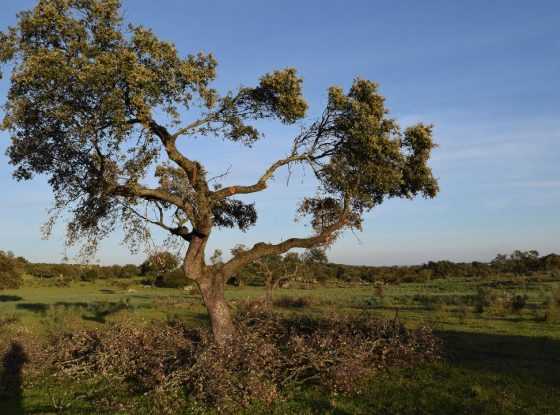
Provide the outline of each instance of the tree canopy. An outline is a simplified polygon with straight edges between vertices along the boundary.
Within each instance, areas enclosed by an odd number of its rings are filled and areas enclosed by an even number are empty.
[[[391,197],[435,196],[439,187],[427,163],[433,146],[431,125],[419,124],[403,129],[390,117],[377,83],[357,77],[347,92],[337,85],[329,88],[325,107],[320,118],[308,120],[293,140],[291,151],[274,162],[251,184],[210,186],[204,165],[178,149],[177,142],[185,137],[217,137],[248,146],[264,138],[255,121],[269,118],[288,125],[304,119],[308,105],[302,94],[302,80],[293,67],[264,74],[256,85],[221,94],[211,86],[216,76],[217,61],[211,54],[201,53],[182,56],[173,44],[159,39],[149,28],[123,23],[119,0],[39,0],[33,9],[19,13],[16,25],[0,34],[0,63],[12,62],[10,84],[2,127],[11,132],[11,143],[7,151],[16,179],[27,180],[38,174],[46,175],[55,195],[55,213],[69,212],[68,242],[85,241],[91,252],[100,240],[122,223],[132,247],[147,238],[146,224],[152,224],[189,243],[185,260],[185,272],[196,281],[215,278],[222,280],[246,264],[262,256],[332,243],[342,230],[361,227],[362,214]],[[317,192],[301,201],[298,214],[309,217],[315,233],[307,238],[291,238],[279,243],[259,243],[224,262],[207,266],[203,257],[206,243],[214,227],[235,227],[246,231],[258,221],[256,207],[239,199],[240,195],[263,191],[279,169],[301,163],[312,170],[318,182]]]

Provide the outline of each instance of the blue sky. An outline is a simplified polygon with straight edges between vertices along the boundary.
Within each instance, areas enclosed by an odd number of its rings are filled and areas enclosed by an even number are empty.
[[[151,27],[162,38],[174,41],[182,54],[200,51],[212,52],[219,60],[217,87],[222,91],[255,83],[261,74],[286,66],[296,67],[304,79],[304,93],[310,104],[310,117],[321,113],[329,85],[349,86],[356,75],[379,82],[391,112],[404,126],[419,121],[435,124],[436,150],[431,164],[442,188],[436,200],[391,200],[367,215],[363,233],[345,235],[327,254],[335,262],[358,264],[414,264],[434,259],[489,260],[498,252],[508,252],[514,249],[538,249],[541,253],[560,252],[560,25],[560,4],[556,1],[420,1],[242,1],[207,1],[203,2],[124,0],[125,19]],[[19,184],[10,178],[11,170],[4,155],[9,135],[0,131],[0,249],[11,250],[34,261],[59,261],[64,253],[63,227],[59,225],[50,241],[41,240],[40,228],[51,202],[51,193],[44,179]],[[287,187],[285,175],[279,175],[269,190],[246,200],[256,201],[260,216],[258,226],[245,233],[230,231],[213,233],[210,246],[227,251],[233,244],[275,241],[310,231],[293,220],[297,201],[314,190],[309,175],[295,169]],[[231,166],[230,183],[252,183],[268,164],[286,153],[295,129],[269,123],[265,126],[266,138],[252,150],[214,140],[189,140],[182,143],[182,149],[208,166],[211,173],[219,174]],[[101,244],[98,259],[103,263],[139,262],[143,255],[131,256],[116,234]],[[16,11],[32,6],[33,0],[4,0],[0,20],[0,29],[14,23]],[[0,80],[0,100],[4,102],[8,81]]]

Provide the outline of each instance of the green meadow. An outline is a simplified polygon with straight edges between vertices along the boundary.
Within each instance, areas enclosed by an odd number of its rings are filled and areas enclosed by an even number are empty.
[[[321,286],[310,289],[277,289],[274,293],[276,312],[319,316],[331,313],[369,313],[380,318],[401,320],[409,328],[428,324],[442,341],[443,357],[440,362],[411,369],[393,369],[380,373],[359,393],[348,395],[327,394],[319,388],[294,388],[289,399],[266,408],[253,407],[246,409],[247,413],[410,414],[560,414],[560,320],[550,303],[560,284],[549,278],[504,277],[489,279],[441,279],[423,283],[403,283],[396,285]],[[126,321],[141,325],[155,320],[178,319],[194,326],[208,325],[206,313],[198,293],[193,290],[158,288],[141,285],[140,279],[95,282],[75,282],[66,287],[58,287],[27,277],[21,289],[3,291],[0,295],[0,310],[3,345],[22,333],[39,339],[52,333],[79,328],[101,329],[119,321]],[[21,395],[15,399],[4,399],[0,405],[0,413],[69,413],[100,413],[95,404],[99,397],[111,392],[93,378],[90,383],[80,384],[54,379],[24,370]],[[229,287],[225,293],[233,308],[260,299],[264,293],[260,287]],[[524,297],[523,305],[517,309],[508,308],[500,298]],[[480,307],[482,294],[493,300]],[[144,413],[153,413],[147,402]],[[132,396],[128,399],[138,399],[142,409],[141,397]]]

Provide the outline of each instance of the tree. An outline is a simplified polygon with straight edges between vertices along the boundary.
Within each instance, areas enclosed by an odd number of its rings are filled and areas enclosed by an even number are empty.
[[[16,258],[13,253],[0,250],[0,289],[13,289],[21,287],[23,270],[25,263],[20,258]]]
[[[313,285],[319,282],[325,283],[328,278],[328,258],[323,247],[313,247],[304,251],[301,256],[302,262],[302,269],[303,271],[300,280],[304,283],[307,288],[312,288]]]
[[[218,137],[249,147],[263,136],[253,121],[271,118],[288,125],[304,118],[308,106],[302,94],[302,81],[293,67],[264,74],[257,85],[221,94],[210,86],[216,75],[216,59],[204,53],[182,57],[171,42],[159,40],[151,30],[135,25],[123,26],[119,0],[39,0],[34,9],[20,13],[16,25],[0,35],[0,62],[13,64],[3,127],[11,132],[11,143],[7,151],[16,179],[27,180],[38,174],[47,175],[54,194],[54,219],[64,211],[71,214],[67,229],[68,243],[84,242],[85,253],[93,253],[99,241],[121,223],[126,232],[126,239],[134,249],[147,239],[147,225],[156,225],[187,244],[183,268],[185,276],[197,283],[209,314],[215,340],[221,344],[236,333],[224,297],[224,281],[245,265],[264,256],[284,253],[291,249],[330,245],[344,229],[360,229],[362,214],[392,197],[435,196],[439,188],[427,163],[433,148],[431,125],[417,124],[402,131],[396,121],[389,117],[376,83],[358,77],[347,92],[338,86],[329,87],[326,106],[319,118],[308,122],[293,139],[291,151],[271,164],[252,185],[212,186],[203,164],[178,147],[185,136]],[[264,191],[276,172],[300,164],[314,173],[318,193],[302,200],[297,213],[309,217],[314,233],[305,238],[290,238],[278,243],[259,243],[224,262],[208,265],[205,260],[206,243],[214,229],[236,227],[245,231],[257,222],[256,206],[242,201],[238,196]],[[183,114],[188,112],[190,121],[183,122]]]
[[[164,274],[174,271],[179,266],[179,262],[176,256],[169,252],[165,251],[160,251],[152,254],[141,264],[140,268],[142,275],[149,275],[155,277],[154,283],[160,282],[163,278]]]
[[[328,258],[324,250],[318,247],[314,247],[309,249],[304,253],[303,258],[304,262],[310,264],[328,264]]]
[[[265,289],[265,306],[272,309],[273,301],[273,290],[279,287],[281,283],[294,278],[297,274],[299,270],[299,261],[295,262],[293,256],[288,257],[277,254],[273,254],[263,256],[257,259],[240,271],[243,273],[249,273],[253,272],[262,276],[264,281]],[[237,244],[231,251],[232,256],[236,256],[249,249],[242,244]],[[251,269],[245,269],[249,267]]]

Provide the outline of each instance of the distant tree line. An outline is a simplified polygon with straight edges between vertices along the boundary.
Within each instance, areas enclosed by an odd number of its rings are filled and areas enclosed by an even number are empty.
[[[131,264],[103,266],[92,264],[40,263],[28,263],[25,264],[24,271],[27,274],[40,279],[52,279],[56,278],[70,280],[93,281],[99,279],[122,278],[129,278],[139,275],[139,266]]]
[[[425,282],[432,279],[451,278],[481,278],[506,275],[515,276],[529,276],[535,274],[549,273],[560,277],[560,255],[552,254],[540,257],[537,251],[515,251],[510,254],[499,254],[490,263],[476,262],[430,261],[422,265],[406,266],[359,266],[330,263],[324,251],[318,248],[312,248],[300,253],[293,252],[283,255],[268,255],[243,267],[228,279],[228,284],[234,286],[246,285],[266,287],[270,298],[272,290],[279,287],[296,286],[311,287],[317,284],[338,283],[373,283],[379,281],[390,283]],[[175,255],[165,251],[153,253],[139,266],[133,264],[104,266],[91,264],[41,263],[32,263],[21,257],[16,257],[13,253],[0,251],[0,289],[18,288],[21,284],[23,274],[42,279],[57,279],[63,281],[87,281],[139,277],[143,277],[143,283],[151,286],[175,288],[187,285],[179,260]],[[221,261],[221,252],[216,252],[211,261]],[[233,250],[246,249],[240,245]]]
[[[560,276],[560,255],[552,254],[540,257],[537,251],[515,251],[511,254],[498,254],[495,259],[488,263],[475,261],[471,262],[431,261],[421,265],[407,266],[358,266],[330,263],[321,249],[311,249],[300,255],[292,253],[282,256],[270,256],[244,267],[238,274],[231,279],[232,284],[265,285],[265,273],[274,272],[274,280],[282,280],[283,276],[289,274],[294,278],[290,278],[291,282],[310,283],[325,283],[329,281],[338,281],[346,283],[354,283],[358,282],[371,283],[378,281],[383,281],[389,283],[412,282],[424,282],[432,279],[449,278],[479,278],[508,275],[514,276],[529,275],[548,272]],[[268,270],[263,273],[263,267]]]

